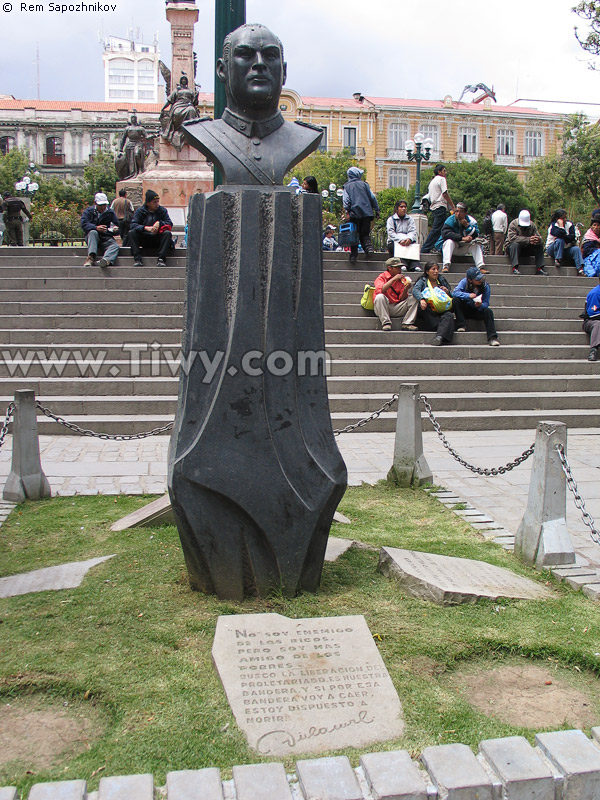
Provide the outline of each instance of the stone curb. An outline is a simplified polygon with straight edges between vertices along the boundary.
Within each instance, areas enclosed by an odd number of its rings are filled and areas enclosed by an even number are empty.
[[[442,489],[428,493],[437,499],[451,511],[473,527],[485,539],[501,545],[507,551],[514,552],[515,546],[515,534],[494,521],[489,515],[479,511],[453,491]],[[600,600],[600,570],[587,566],[579,555],[580,563],[569,565],[562,565],[548,568],[559,581],[566,583],[575,590],[581,589],[585,596],[596,601]],[[453,506],[459,504],[464,505],[465,509],[454,509]]]
[[[210,800],[558,800],[591,800],[600,796],[600,727],[594,727],[591,741],[581,730],[566,730],[537,734],[534,747],[524,737],[518,736],[481,741],[477,756],[464,744],[450,744],[426,747],[417,763],[406,750],[363,754],[356,769],[345,756],[301,760],[296,763],[296,773],[286,774],[283,764],[276,762],[233,767],[231,780],[222,781],[220,769],[214,768],[169,772],[165,787],[155,787],[152,774],[101,778],[98,791],[87,793],[86,782],[81,780],[36,784],[30,790],[27,800]],[[0,800],[20,800],[15,787],[0,788]]]

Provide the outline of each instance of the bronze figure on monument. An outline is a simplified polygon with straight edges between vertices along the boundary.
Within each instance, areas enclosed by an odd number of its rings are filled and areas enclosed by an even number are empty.
[[[175,91],[169,95],[160,113],[160,124],[162,136],[172,144],[180,152],[184,143],[182,131],[183,122],[193,120],[199,117],[198,104],[198,93],[195,89],[191,89],[188,84],[188,79],[186,75],[182,75],[180,82]]]
[[[115,166],[119,180],[123,180],[134,177],[143,172],[145,168],[146,145],[148,138],[146,130],[139,124],[134,108],[134,112],[130,119],[130,123],[126,128],[122,136],[119,147],[119,152],[115,160]]]
[[[221,120],[191,120],[183,124],[186,139],[220,167],[226,183],[211,194],[195,194],[190,202],[186,298],[179,397],[169,456],[169,492],[192,588],[229,598],[264,596],[275,589],[291,596],[301,590],[318,590],[328,536],[334,512],[345,490],[348,475],[333,435],[326,383],[327,356],[324,339],[321,232],[322,212],[320,195],[298,194],[281,184],[286,171],[318,147],[323,131],[310,125],[284,122],[278,104],[286,73],[282,44],[266,26],[247,24],[227,35],[216,72],[226,87],[227,107]]]

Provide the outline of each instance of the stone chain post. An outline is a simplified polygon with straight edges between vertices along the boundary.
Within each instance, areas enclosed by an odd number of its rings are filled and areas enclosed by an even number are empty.
[[[19,503],[27,499],[33,500],[51,496],[51,491],[49,483],[42,470],[40,457],[35,394],[32,390],[16,390],[14,398],[15,407],[13,421],[12,465],[3,493],[4,501]]]
[[[414,487],[432,483],[433,477],[423,452],[422,428],[419,384],[402,384],[399,388],[393,464],[388,474],[388,479],[393,481],[401,487]]]
[[[515,542],[515,553],[521,557],[523,561],[538,568],[569,564],[575,563],[575,553],[566,524],[566,481],[559,455],[555,448],[555,444],[560,444],[566,449],[567,430],[565,423],[549,421],[540,421],[537,428],[527,507],[517,532]]]

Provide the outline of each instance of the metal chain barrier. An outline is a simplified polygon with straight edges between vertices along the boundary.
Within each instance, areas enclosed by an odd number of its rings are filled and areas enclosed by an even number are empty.
[[[343,433],[348,433],[365,426],[370,422],[378,418],[383,413],[388,410],[397,401],[399,396],[398,394],[394,394],[381,408],[356,423],[349,425],[342,429],[334,429],[333,434],[337,436]]]
[[[124,441],[137,440],[153,436],[159,435],[172,429],[174,424],[173,422],[168,423],[164,426],[155,428],[149,431],[130,435],[122,435],[116,434],[98,433],[91,430],[82,428],[73,423],[69,422],[63,418],[54,414],[54,413],[37,401],[36,406],[43,414],[58,423],[66,427],[74,432],[83,436],[98,438],[104,440]]]
[[[0,449],[4,442],[8,429],[11,420],[14,412],[15,406],[14,402],[12,402],[8,405],[6,413],[5,419],[0,427]]]
[[[512,461],[503,466],[496,468],[481,468],[470,464],[457,453],[452,447],[444,435],[439,424],[434,415],[431,407],[426,396],[421,394],[419,398],[423,403],[430,420],[443,445],[457,462],[471,471],[480,475],[491,476],[496,476],[510,471],[528,459],[534,452],[534,443],[519,456]]]
[[[556,444],[555,449],[558,453],[561,464],[566,478],[567,486],[573,495],[575,505],[582,513],[582,519],[584,523],[590,530],[590,534],[592,539],[596,544],[600,544],[600,533],[595,527],[594,519],[586,509],[584,500],[579,493],[577,485],[573,475],[562,444]]]

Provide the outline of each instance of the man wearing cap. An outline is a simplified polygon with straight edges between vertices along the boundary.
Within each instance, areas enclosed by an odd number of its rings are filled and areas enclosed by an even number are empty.
[[[466,276],[458,284],[452,293],[453,301],[453,308],[457,321],[457,330],[464,330],[464,318],[467,317],[482,320],[485,326],[487,339],[490,346],[500,346],[495,326],[494,314],[489,304],[491,291],[481,271],[476,267],[471,267],[466,272]]]
[[[415,223],[413,219],[407,212],[407,202],[404,200],[399,200],[395,203],[394,212],[387,220],[386,226],[387,234],[387,247],[389,255],[393,256],[396,242],[400,245],[407,246],[414,244],[417,240],[417,233]],[[405,265],[403,271],[407,270],[411,271],[422,272],[417,260],[403,259]]]
[[[487,273],[484,264],[482,247],[477,241],[479,230],[477,221],[467,213],[467,204],[460,202],[455,205],[454,213],[447,218],[442,228],[440,237],[436,243],[436,249],[443,251],[443,267],[442,272],[449,272],[453,254],[456,250],[461,254],[466,252],[470,253],[479,271]]]
[[[140,248],[149,249],[157,251],[157,267],[166,267],[166,256],[173,243],[171,232],[173,225],[166,208],[159,204],[159,194],[149,188],[146,192],[144,204],[136,210],[131,222],[129,240],[134,261],[134,266],[143,266]]]
[[[398,258],[390,258],[385,262],[386,270],[375,279],[374,310],[381,323],[382,331],[392,331],[391,317],[398,317],[403,316],[402,325],[402,330],[418,330],[414,323],[417,315],[418,303],[411,290],[412,279],[402,274],[402,261]]]
[[[322,243],[322,249],[325,251],[336,251],[339,246],[337,241],[335,238],[335,226],[328,224],[324,232]]]
[[[119,253],[119,247],[114,238],[115,234],[119,232],[119,222],[113,210],[108,208],[108,199],[105,193],[99,192],[94,196],[94,205],[84,210],[81,217],[80,223],[87,241],[88,253],[84,266],[93,266],[108,267],[114,263]],[[103,255],[100,261],[96,262],[97,255]]]
[[[536,225],[531,220],[530,211],[522,210],[519,214],[517,219],[512,220],[508,228],[507,237],[506,251],[511,263],[512,274],[520,275],[519,263],[521,258],[525,256],[535,256],[536,274],[545,276],[549,275],[544,267],[544,246]]]
[[[370,234],[371,226],[374,216],[379,217],[379,207],[378,202],[368,183],[362,180],[363,170],[357,167],[352,167],[347,170],[348,181],[343,188],[343,206],[348,220],[356,224],[360,243],[363,248],[367,260],[373,256],[374,250]],[[350,247],[350,254],[349,261],[356,264],[358,252],[358,244]]]
[[[5,224],[6,230],[7,245],[23,246],[24,242],[23,237],[23,223],[21,214],[24,213],[31,221],[32,215],[21,198],[11,196],[10,192],[5,192],[3,196],[3,203],[0,205],[0,209],[3,213],[3,220]]]

